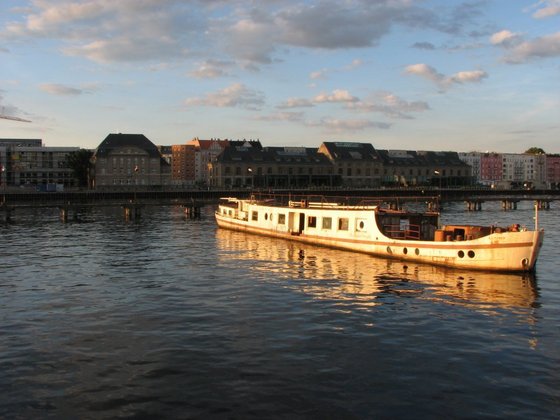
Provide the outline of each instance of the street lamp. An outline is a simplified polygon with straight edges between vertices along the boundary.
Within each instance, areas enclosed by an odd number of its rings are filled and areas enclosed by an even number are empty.
[[[434,174],[437,175],[438,175],[439,179],[439,189],[443,188],[442,187],[442,179],[441,174],[439,170],[434,170]]]
[[[6,171],[6,168],[2,165],[0,165],[0,183],[3,184],[4,190],[8,189],[7,188],[7,180],[4,180],[4,175]]]
[[[254,188],[254,181],[253,170],[250,166],[247,170],[251,175],[251,188]]]

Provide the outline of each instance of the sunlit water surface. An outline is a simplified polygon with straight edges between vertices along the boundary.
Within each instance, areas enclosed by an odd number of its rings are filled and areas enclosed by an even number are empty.
[[[554,203],[551,210],[541,212],[539,223],[547,232],[535,276],[469,272],[412,264],[217,229],[209,206],[200,220],[185,219],[181,207],[147,207],[138,222],[124,222],[120,209],[99,209],[81,214],[79,222],[60,223],[55,210],[17,212],[12,223],[0,226],[0,418],[8,418],[272,418],[560,418],[560,232],[560,203]],[[502,212],[497,204],[485,204],[482,212],[466,213],[461,205],[451,205],[442,216],[445,221],[508,225],[514,222],[533,226],[531,203],[522,203],[519,210]]]

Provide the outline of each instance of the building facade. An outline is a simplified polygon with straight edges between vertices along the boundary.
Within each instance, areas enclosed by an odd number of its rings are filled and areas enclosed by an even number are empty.
[[[171,180],[171,167],[163,158],[155,144],[141,134],[122,134],[109,134],[97,148],[92,159],[94,170],[94,188],[102,188],[124,186],[156,186],[169,185]]]
[[[77,181],[72,170],[68,165],[68,155],[73,152],[78,151],[79,147],[51,147],[43,146],[41,139],[0,139],[0,189],[15,187],[22,188],[35,188],[47,185],[56,185],[60,188],[77,186]]]
[[[379,187],[382,182],[382,174],[383,162],[381,157],[375,148],[370,143],[330,142],[323,142],[318,150],[318,153],[325,155],[333,165],[334,173],[341,178],[342,185],[352,187]]]
[[[394,186],[428,186],[447,187],[471,185],[472,181],[471,171],[471,167],[460,159],[458,153],[446,151],[441,152],[425,151],[391,150],[378,150],[383,160],[383,176],[382,181],[383,185]]]
[[[546,177],[547,187],[555,189],[560,189],[560,155],[555,154],[553,155],[546,155]]]
[[[230,188],[301,188],[313,186],[337,186],[341,185],[340,176],[334,174],[334,167],[326,156],[317,152],[316,148],[294,147],[267,147],[261,149],[250,144],[246,143],[242,145],[231,145],[227,148],[209,164],[210,176],[209,185],[213,187]]]

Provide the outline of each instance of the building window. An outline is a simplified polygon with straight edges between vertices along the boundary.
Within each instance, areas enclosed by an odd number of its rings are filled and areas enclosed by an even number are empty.
[[[285,220],[286,218],[285,214],[278,214],[278,224],[284,225],[285,224]]]
[[[253,211],[252,214],[252,221],[258,221],[258,211]]]
[[[348,218],[339,218],[338,221],[338,230],[342,230],[347,231],[348,229],[349,222]]]
[[[332,218],[330,217],[323,217],[322,220],[322,229],[326,229],[330,230],[332,227]]]

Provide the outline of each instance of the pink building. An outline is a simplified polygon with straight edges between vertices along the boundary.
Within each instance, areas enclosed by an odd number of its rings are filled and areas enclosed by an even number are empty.
[[[480,179],[483,184],[493,184],[502,180],[503,173],[502,162],[502,155],[495,153],[482,153],[480,160]]]
[[[546,181],[547,185],[553,188],[557,188],[560,187],[560,155],[546,155]]]

